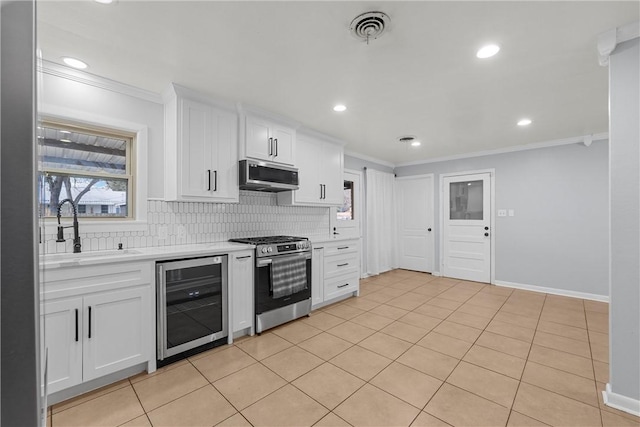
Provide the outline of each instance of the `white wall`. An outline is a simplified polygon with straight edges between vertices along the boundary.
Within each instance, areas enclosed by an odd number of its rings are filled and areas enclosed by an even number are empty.
[[[619,397],[617,403],[640,413],[640,217],[640,132],[638,120],[640,116],[640,39],[636,38],[616,47],[610,58],[610,136],[611,140],[610,155],[611,191],[611,289],[610,312],[610,393],[609,398],[614,401]]]
[[[495,168],[495,209],[514,209],[515,217],[496,217],[495,238],[495,281],[552,288],[564,291],[591,294],[605,298],[609,295],[608,288],[608,146],[606,141],[596,141],[589,147],[576,144],[418,165],[399,167],[395,169],[396,176],[405,176],[435,173],[435,187],[439,185],[439,175],[445,173]],[[435,224],[439,224],[440,212],[439,199],[436,195]],[[436,227],[435,242],[439,241],[440,230]],[[439,253],[436,249],[436,266],[440,266]]]

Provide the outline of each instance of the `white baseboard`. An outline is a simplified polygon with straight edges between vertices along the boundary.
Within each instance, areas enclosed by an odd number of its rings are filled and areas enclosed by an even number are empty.
[[[432,274],[430,275],[440,277],[443,275],[438,271],[434,271],[430,273]]]
[[[530,285],[516,283],[496,280],[493,284],[500,286],[532,291],[557,295],[578,298],[609,303],[609,296],[588,293],[568,290]]]
[[[606,385],[606,390],[602,392],[603,396],[603,400],[606,405],[611,407],[628,413],[640,417],[640,400],[633,399],[613,392],[611,390],[611,386],[608,382]]]

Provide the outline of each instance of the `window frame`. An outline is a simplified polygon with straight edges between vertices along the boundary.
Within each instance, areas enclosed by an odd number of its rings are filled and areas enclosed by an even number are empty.
[[[125,149],[126,153],[125,162],[125,174],[121,175],[97,172],[89,173],[80,170],[78,171],[70,169],[56,168],[38,168],[38,174],[44,174],[77,176],[91,178],[110,178],[122,180],[127,179],[127,216],[102,217],[98,216],[80,217],[86,220],[103,222],[104,221],[135,221],[138,209],[136,195],[137,180],[136,159],[136,151],[137,146],[136,139],[136,133],[107,127],[81,123],[77,121],[58,119],[41,118],[38,123],[38,127],[47,127],[57,129],[125,140]],[[43,219],[48,220],[55,217],[46,215]]]

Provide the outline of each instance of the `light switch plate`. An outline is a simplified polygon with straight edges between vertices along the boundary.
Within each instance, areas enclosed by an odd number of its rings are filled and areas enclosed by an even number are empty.
[[[508,211],[508,215],[509,217],[513,217],[515,214],[514,209],[509,209]]]
[[[507,211],[504,209],[500,209],[497,211],[498,217],[506,217],[507,215]]]

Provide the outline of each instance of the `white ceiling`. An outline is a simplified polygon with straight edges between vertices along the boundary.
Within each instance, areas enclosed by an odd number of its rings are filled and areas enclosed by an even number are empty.
[[[396,164],[606,132],[608,128],[607,69],[598,65],[596,43],[598,34],[639,19],[640,2],[584,1],[523,2],[389,1],[286,1],[274,2],[162,1],[158,2],[121,0],[108,6],[88,0],[71,2],[43,1],[38,3],[38,40],[44,59],[61,64],[61,56],[74,56],[89,63],[88,72],[158,93],[174,82],[221,98],[253,105],[293,118],[303,125],[346,141],[346,150]],[[373,10],[383,11],[392,19],[386,34],[368,45],[350,36],[349,24],[358,14]],[[478,60],[474,52],[488,41],[501,45],[501,52],[492,59]],[[404,146],[396,137],[413,133],[424,143],[418,149]],[[522,116],[532,118],[533,124],[525,128],[515,125]],[[349,109],[343,113],[334,113],[332,106],[343,102]]]

